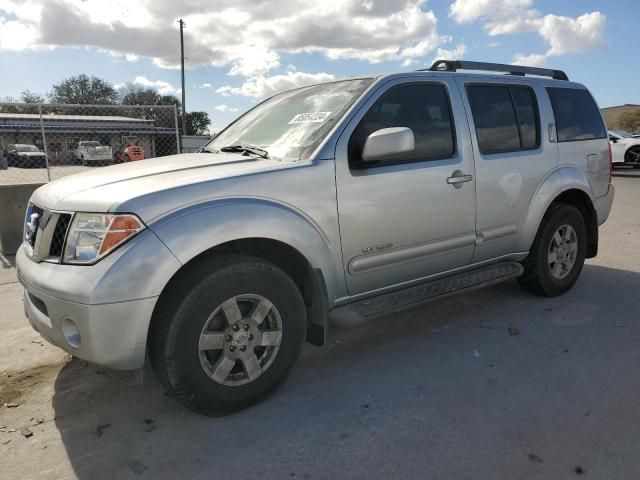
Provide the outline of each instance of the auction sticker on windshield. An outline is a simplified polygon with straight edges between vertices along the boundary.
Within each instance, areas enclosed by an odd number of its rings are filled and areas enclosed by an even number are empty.
[[[300,113],[294,116],[287,124],[315,123],[321,123],[327,120],[327,119],[331,114],[333,112],[309,112],[307,113]]]

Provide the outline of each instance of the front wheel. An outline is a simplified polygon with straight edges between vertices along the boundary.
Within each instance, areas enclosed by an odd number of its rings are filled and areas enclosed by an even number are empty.
[[[238,255],[211,258],[197,266],[182,279],[166,300],[162,301],[158,317],[154,319],[150,341],[150,357],[156,372],[165,385],[185,405],[202,414],[216,416],[227,414],[262,400],[283,380],[300,353],[306,330],[306,311],[302,297],[295,283],[281,270],[273,265],[256,258]]]
[[[631,165],[635,168],[640,168],[640,146],[632,146],[625,154],[625,164]]]
[[[525,270],[519,281],[522,286],[544,296],[557,296],[569,290],[576,282],[582,270],[585,261],[587,242],[586,228],[583,216],[579,210],[571,205],[557,204],[552,206],[544,217],[529,254],[523,265]]]

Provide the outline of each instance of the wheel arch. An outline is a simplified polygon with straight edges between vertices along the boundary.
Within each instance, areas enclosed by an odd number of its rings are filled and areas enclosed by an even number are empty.
[[[313,344],[322,345],[328,333],[328,312],[338,290],[339,274],[336,251],[339,258],[339,246],[334,246],[318,226],[307,216],[287,205],[261,198],[231,198],[188,207],[157,220],[150,227],[176,257],[183,266],[170,278],[166,281],[159,299],[157,308],[162,308],[163,299],[194,267],[210,256],[239,253],[252,256],[274,264],[288,274],[298,286],[307,306],[308,332],[307,339]]]
[[[149,335],[153,335],[154,320],[167,305],[172,296],[184,294],[184,286],[190,277],[201,264],[212,257],[236,254],[248,255],[268,262],[280,268],[291,278],[298,288],[303,298],[307,313],[307,341],[318,346],[323,345],[328,334],[328,317],[329,307],[326,283],[322,271],[318,268],[314,268],[306,257],[295,248],[283,242],[268,238],[253,237],[233,240],[216,245],[202,252],[183,265],[169,280],[162,290],[155,307],[149,327]]]
[[[635,143],[630,145],[625,149],[622,160],[622,163],[625,164],[627,163],[627,156],[631,150],[636,150],[640,151],[640,141],[639,143]]]
[[[566,166],[553,172],[542,182],[532,200],[521,240],[522,251],[528,251],[532,244],[546,214],[552,206],[558,203],[562,203],[574,206],[580,211],[584,218],[587,231],[587,247],[586,258],[592,258],[597,255],[598,247],[598,232],[597,213],[595,209],[589,183],[584,173],[576,167]]]

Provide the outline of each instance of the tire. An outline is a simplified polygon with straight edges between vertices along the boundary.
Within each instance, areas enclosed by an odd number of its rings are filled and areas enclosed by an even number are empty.
[[[518,280],[523,287],[543,296],[553,297],[562,294],[571,288],[576,282],[582,270],[586,256],[587,238],[585,221],[579,210],[573,206],[559,203],[552,206],[545,215],[528,256],[523,263],[525,272]],[[569,239],[566,247],[559,247],[556,234],[560,235],[561,240]],[[562,261],[550,263],[553,257],[553,250],[556,254],[554,258],[563,257]]]
[[[241,255],[225,255],[204,260],[174,282],[169,295],[163,297],[154,316],[149,342],[149,353],[153,368],[165,387],[190,409],[207,416],[219,416],[231,413],[261,401],[283,381],[300,353],[306,335],[306,310],[301,294],[294,282],[279,268],[258,258]],[[263,306],[262,312],[268,312],[260,324],[260,314],[255,322],[248,320],[257,304]],[[211,349],[204,348],[206,338],[215,340]],[[261,340],[269,346],[259,346]]]
[[[634,168],[640,168],[640,147],[636,146],[631,146],[627,151],[624,158],[625,164],[631,165]]]

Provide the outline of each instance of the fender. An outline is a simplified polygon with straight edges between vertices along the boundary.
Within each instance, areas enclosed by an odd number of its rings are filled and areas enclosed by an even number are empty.
[[[280,241],[299,251],[308,261],[313,269],[319,269],[324,277],[329,304],[333,303],[338,282],[335,259],[341,255],[339,245],[333,245],[315,222],[303,213],[290,205],[268,199],[257,197],[229,197],[187,207],[175,212],[149,226],[176,257],[180,263],[185,264],[202,253],[218,245],[235,240],[250,238],[262,238]]]
[[[594,199],[589,182],[584,172],[574,165],[563,165],[554,170],[545,177],[540,184],[530,203],[527,216],[518,242],[518,251],[529,251],[539,228],[543,217],[549,207],[559,195],[568,190],[579,190],[585,193],[589,198],[593,204]]]

